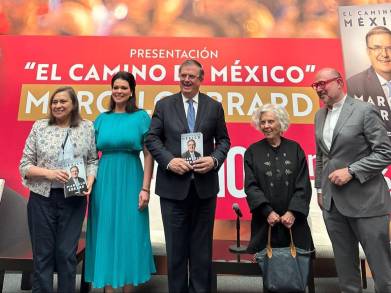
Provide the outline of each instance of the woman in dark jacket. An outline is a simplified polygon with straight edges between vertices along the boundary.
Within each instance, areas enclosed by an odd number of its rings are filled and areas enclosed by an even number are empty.
[[[309,176],[307,164],[304,152],[297,142],[282,137],[282,133],[288,129],[289,119],[286,110],[275,105],[267,104],[259,108],[253,115],[253,125],[264,134],[265,138],[251,145],[247,150],[244,157],[245,177],[245,191],[247,195],[247,201],[252,214],[250,243],[247,252],[254,253],[258,252],[266,247],[269,224],[272,228],[271,241],[272,247],[289,247],[290,240],[288,227],[292,229],[293,237],[295,246],[309,250],[314,249],[310,230],[307,220],[312,191]]]

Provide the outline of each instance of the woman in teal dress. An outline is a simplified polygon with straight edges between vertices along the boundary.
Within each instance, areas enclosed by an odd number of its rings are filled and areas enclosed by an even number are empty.
[[[102,152],[96,180],[90,200],[87,230],[85,278],[87,282],[92,282],[95,288],[104,288],[106,292],[114,292],[114,288],[123,287],[123,292],[130,292],[132,287],[148,281],[155,271],[150,238],[148,208],[150,184],[153,168],[153,160],[150,154],[144,146],[144,138],[149,128],[150,118],[146,112],[137,108],[135,100],[135,88],[136,84],[133,75],[127,72],[119,72],[113,76],[111,83],[112,91],[109,111],[98,116],[95,123],[97,149]],[[144,172],[139,156],[141,150],[144,155]]]

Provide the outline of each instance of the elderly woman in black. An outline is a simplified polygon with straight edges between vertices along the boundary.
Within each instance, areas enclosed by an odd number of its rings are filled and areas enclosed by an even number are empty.
[[[79,104],[75,91],[70,87],[57,88],[49,99],[49,119],[36,120],[26,142],[19,168],[25,185],[31,190],[27,208],[28,214],[28,221],[32,246],[34,271],[32,291],[38,293],[53,293],[53,274],[56,267],[58,278],[58,292],[75,293],[76,267],[76,252],[86,208],[87,201],[86,196],[90,194],[97,169],[98,158],[95,143],[95,136],[92,122],[82,119],[79,112]],[[72,163],[78,160],[84,166],[87,179],[86,186],[86,191],[79,195],[66,198],[64,192],[64,187],[69,178],[69,174],[62,163],[67,161]]]
[[[295,245],[300,248],[311,250],[313,246],[310,230],[307,222],[307,218],[312,191],[305,154],[299,144],[294,141],[282,137],[282,133],[287,130],[289,123],[288,115],[285,109],[272,104],[266,104],[257,109],[253,116],[253,125],[264,134],[264,139],[252,144],[247,150],[244,157],[245,177],[245,189],[248,204],[252,214],[250,243],[248,247],[248,252],[255,253],[265,248],[267,239],[269,225],[273,226],[271,240],[272,247],[288,247],[290,242],[289,232],[287,228],[291,228]]]

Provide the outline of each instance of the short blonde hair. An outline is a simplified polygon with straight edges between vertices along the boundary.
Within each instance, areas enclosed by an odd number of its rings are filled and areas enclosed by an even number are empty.
[[[262,114],[267,112],[271,112],[275,114],[276,118],[279,123],[281,127],[281,132],[283,132],[287,130],[290,124],[289,115],[285,109],[284,107],[278,106],[274,104],[265,104],[255,110],[252,116],[252,124],[256,129],[260,131],[260,121]]]

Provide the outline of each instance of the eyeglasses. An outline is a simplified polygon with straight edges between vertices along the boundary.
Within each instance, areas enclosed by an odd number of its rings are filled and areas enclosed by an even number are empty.
[[[315,82],[310,86],[315,90],[317,90],[318,87],[322,89],[325,88],[326,85],[331,82],[337,80],[341,78],[342,77],[336,77],[328,80]]]
[[[199,77],[198,75],[186,74],[180,74],[180,76],[179,76],[181,80],[185,80],[187,78],[190,80],[194,80]]]
[[[371,50],[377,55],[381,54],[383,51],[383,49],[386,53],[387,54],[391,54],[391,46],[382,47],[380,46],[377,46],[373,47],[366,47]]]

